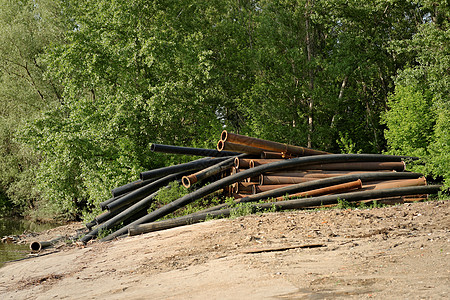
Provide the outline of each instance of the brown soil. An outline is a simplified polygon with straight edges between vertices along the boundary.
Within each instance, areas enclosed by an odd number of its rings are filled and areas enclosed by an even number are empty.
[[[0,292],[3,299],[246,299],[439,299],[450,298],[450,234],[449,201],[407,204],[368,210],[337,210],[272,213],[206,222],[104,243],[93,243],[87,246],[66,246],[49,250],[46,255],[8,264],[0,269]],[[80,227],[80,223],[52,230],[34,238],[44,240]]]

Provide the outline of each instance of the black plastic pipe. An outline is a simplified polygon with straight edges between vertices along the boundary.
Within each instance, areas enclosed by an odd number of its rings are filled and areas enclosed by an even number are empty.
[[[240,153],[228,151],[220,151],[213,149],[196,148],[190,147],[184,147],[167,145],[159,144],[151,144],[150,150],[154,152],[159,152],[175,154],[190,155],[198,156],[213,157],[235,156],[240,154]]]
[[[320,155],[294,158],[287,160],[279,161],[258,166],[254,168],[245,170],[217,181],[201,188],[170,203],[133,222],[128,226],[152,222],[159,219],[192,202],[220,189],[249,177],[256,176],[266,172],[296,166],[302,166],[310,164],[314,164],[320,162],[344,162],[379,161],[401,161],[401,157],[389,155],[365,154],[332,154],[328,155]],[[126,233],[126,227],[122,228],[101,240],[104,241],[112,239],[122,234]]]
[[[90,240],[96,237],[101,231],[110,229],[116,225],[128,220],[129,222],[132,217],[140,214],[144,210],[148,209],[156,196],[161,189],[160,189],[155,192],[149,195],[143,199],[129,207],[110,219],[99,225],[94,229],[89,232],[84,236],[80,240],[81,242],[86,243]],[[168,185],[165,187],[167,188],[170,186]]]
[[[253,204],[251,208],[258,209],[270,209],[274,206],[279,210],[298,209],[333,204],[337,204],[339,199],[351,202],[390,197],[420,194],[430,194],[437,193],[442,186],[438,185],[431,185],[429,186],[420,186],[408,187],[380,190],[354,192],[330,195],[282,201],[257,204]],[[130,226],[128,231],[129,235],[133,235],[151,232],[186,225],[197,223],[203,221],[207,218],[222,216],[226,217],[239,208],[228,208],[220,210],[187,216],[156,222],[145,224]]]
[[[119,209],[131,204],[131,203],[135,203],[149,195],[170,182],[181,178],[187,172],[177,173],[168,175],[162,178],[156,180],[128,194],[113,202],[109,203],[106,207],[110,211]]]
[[[139,179],[140,180],[137,180],[119,187],[115,188],[112,190],[111,191],[113,197],[117,197],[119,196],[135,190],[141,187],[150,183],[156,179],[143,180]]]
[[[227,155],[226,157],[210,158],[204,158],[186,163],[151,170],[140,173],[141,180],[145,180],[165,176],[174,173],[185,171],[191,171],[203,169],[218,163],[229,158]]]
[[[100,203],[99,206],[101,210],[106,210],[108,205],[113,202],[119,199],[128,194],[130,193],[126,193],[115,197],[113,197],[107,200]]]

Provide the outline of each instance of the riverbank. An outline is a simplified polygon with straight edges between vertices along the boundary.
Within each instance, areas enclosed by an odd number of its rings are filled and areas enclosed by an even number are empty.
[[[450,206],[448,201],[407,204],[374,209],[309,211],[274,213],[211,221],[104,243],[95,242],[86,246],[63,246],[46,255],[8,264],[0,269],[0,292],[4,299],[42,299],[57,298],[80,299],[181,299],[323,299],[330,298],[363,299],[447,299],[450,292]],[[74,224],[71,231],[81,224]]]

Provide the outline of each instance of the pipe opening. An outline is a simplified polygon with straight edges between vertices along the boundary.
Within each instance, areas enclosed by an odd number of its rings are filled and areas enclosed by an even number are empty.
[[[153,153],[155,150],[155,146],[156,148],[155,144],[152,143],[150,146],[150,149]]]
[[[30,246],[30,250],[34,252],[39,252],[42,248],[41,243],[36,241],[35,241],[31,243]]]
[[[254,160],[251,160],[249,163],[249,168],[254,168],[255,167],[255,163]]]
[[[218,151],[222,151],[223,150],[225,145],[224,140],[219,140],[217,144],[217,149]]]
[[[239,162],[240,164],[239,159],[237,156],[234,160],[234,166],[235,168],[239,168]]]
[[[227,139],[228,134],[226,130],[224,130],[221,134],[221,140],[226,141]]]
[[[182,179],[182,183],[185,188],[189,188],[191,185],[189,178],[187,176],[183,176]]]

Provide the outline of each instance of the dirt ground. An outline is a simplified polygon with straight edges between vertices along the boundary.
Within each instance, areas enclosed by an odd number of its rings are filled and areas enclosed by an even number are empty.
[[[67,246],[50,249],[41,256],[10,263],[0,269],[0,292],[3,299],[334,299],[450,299],[450,201],[407,204],[367,210],[333,210],[272,213],[212,221],[101,243],[96,242],[85,246]],[[72,224],[45,232],[29,239],[47,240],[60,234],[80,228],[81,224]]]

